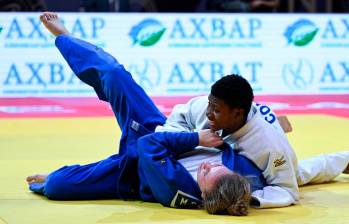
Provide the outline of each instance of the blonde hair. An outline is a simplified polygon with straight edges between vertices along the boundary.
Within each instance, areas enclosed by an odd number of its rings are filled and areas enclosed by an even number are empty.
[[[243,177],[235,173],[222,176],[217,182],[214,187],[214,190],[207,192],[204,202],[204,206],[207,212],[211,214],[227,214],[237,216],[246,216],[248,213],[249,204],[251,199],[250,186],[249,182]]]

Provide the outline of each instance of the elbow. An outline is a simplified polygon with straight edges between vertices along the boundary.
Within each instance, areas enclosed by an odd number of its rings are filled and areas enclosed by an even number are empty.
[[[137,140],[137,150],[139,157],[139,158],[143,158],[144,156],[149,155],[157,154],[157,153],[159,146],[158,146],[159,144],[157,140],[156,141],[156,136],[153,132],[152,134],[145,135],[141,137]]]

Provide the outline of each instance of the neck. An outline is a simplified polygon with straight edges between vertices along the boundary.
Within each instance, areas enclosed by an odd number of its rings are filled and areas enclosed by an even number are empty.
[[[237,124],[237,125],[232,128],[227,129],[223,129],[222,136],[223,137],[224,137],[231,134],[235,132],[244,126],[246,122],[246,119],[245,118],[241,120],[242,121]]]

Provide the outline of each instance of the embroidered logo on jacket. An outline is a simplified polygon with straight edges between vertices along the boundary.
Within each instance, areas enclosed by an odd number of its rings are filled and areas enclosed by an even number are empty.
[[[273,164],[274,162],[274,167],[278,167],[286,163],[286,161],[283,156],[281,158],[274,160],[274,161]]]

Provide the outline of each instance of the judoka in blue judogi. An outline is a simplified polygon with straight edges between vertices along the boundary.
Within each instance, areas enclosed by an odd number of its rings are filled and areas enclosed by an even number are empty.
[[[199,143],[198,132],[154,132],[156,126],[165,124],[166,118],[157,108],[141,87],[134,81],[130,73],[113,57],[94,45],[67,35],[58,35],[55,44],[77,77],[87,84],[93,87],[99,99],[109,102],[122,132],[118,153],[98,162],[85,165],[75,165],[65,166],[49,174],[44,183],[34,183],[30,185],[30,190],[43,195],[52,200],[87,200],[119,198],[124,199],[138,199],[149,202],[158,202],[166,206],[181,208],[195,208],[201,206],[201,192],[197,183],[187,170],[177,161],[178,156],[195,149]],[[231,170],[245,176],[257,176],[251,184],[251,191],[262,188],[265,184],[261,171],[250,161],[232,150],[229,146],[225,146],[222,155],[222,163]]]

